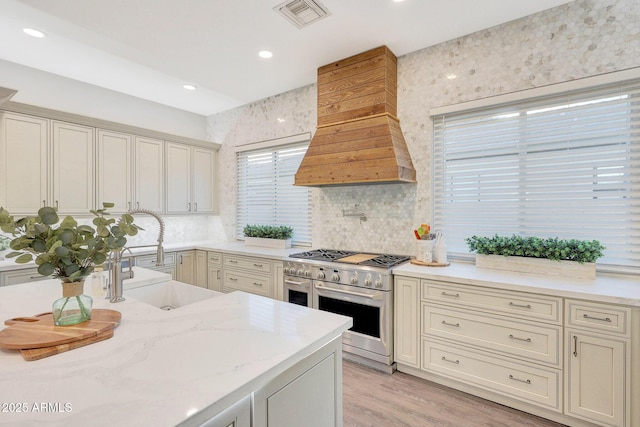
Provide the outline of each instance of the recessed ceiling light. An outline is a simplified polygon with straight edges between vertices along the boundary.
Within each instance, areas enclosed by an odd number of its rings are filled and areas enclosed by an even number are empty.
[[[184,84],[183,87],[184,89],[193,91],[194,90],[196,89],[196,86],[189,84]]]
[[[457,76],[456,74],[447,74],[446,77],[447,79],[452,80],[458,77]]]
[[[24,28],[23,31],[28,35],[33,36],[31,37],[41,38],[45,37],[45,34],[43,32],[36,29],[30,28]]]
[[[398,3],[405,1],[403,0],[392,0],[393,2]]]
[[[273,55],[274,54],[270,51],[266,50],[261,50],[263,51],[259,51],[258,54],[261,58],[268,59],[272,57]]]

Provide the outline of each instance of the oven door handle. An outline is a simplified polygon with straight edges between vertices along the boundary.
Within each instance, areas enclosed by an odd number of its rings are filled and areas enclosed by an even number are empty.
[[[384,298],[380,295],[370,295],[357,292],[350,291],[332,288],[319,285],[316,284],[315,287],[316,289],[345,294],[369,299],[374,300],[381,300]]]
[[[303,286],[303,283],[301,282],[294,281],[289,279],[285,279],[285,283],[294,285]]]

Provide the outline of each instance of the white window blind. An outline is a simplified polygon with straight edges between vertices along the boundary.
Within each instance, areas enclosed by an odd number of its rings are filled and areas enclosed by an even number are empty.
[[[243,238],[243,230],[246,225],[283,225],[292,227],[294,231],[292,242],[297,245],[311,245],[311,190],[307,187],[297,187],[293,186],[295,174],[309,145],[309,141],[300,143],[288,144],[282,146],[237,152],[237,236]]]
[[[473,235],[490,236],[496,234],[598,240],[607,248],[597,263],[613,270],[640,268],[640,79],[553,96],[434,116],[434,227],[445,234],[450,251],[455,255],[469,255],[464,239]]]

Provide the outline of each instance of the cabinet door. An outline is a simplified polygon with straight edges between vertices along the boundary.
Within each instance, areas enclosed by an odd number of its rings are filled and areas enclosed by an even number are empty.
[[[195,256],[195,284],[200,287],[207,288],[208,286],[208,264],[207,251],[197,250]]]
[[[210,266],[208,269],[208,281],[207,285],[208,289],[220,292],[222,292],[222,270],[220,266]]]
[[[194,285],[196,284],[195,269],[195,251],[186,251],[182,252],[178,252],[177,266],[176,270],[176,280],[185,283]]]
[[[191,178],[191,147],[179,144],[171,143],[167,143],[166,179],[167,191],[167,213],[184,213],[192,210],[191,199],[191,186],[190,182]]]
[[[41,280],[50,279],[52,276],[43,276],[38,273],[37,268],[29,268],[27,269],[23,269],[8,271],[0,273],[0,286],[4,286],[13,285]]]
[[[160,140],[136,136],[134,140],[135,150],[135,174],[135,208],[143,208],[151,210],[157,213],[164,212],[164,142]]]
[[[420,359],[419,351],[420,349],[420,334],[419,330],[420,324],[420,288],[418,279],[397,276],[395,279],[394,290],[394,301],[395,325],[394,343],[395,361],[415,367],[419,367]]]
[[[94,129],[89,127],[54,121],[52,125],[53,173],[52,181],[53,185],[53,201],[60,214],[85,214],[94,207]]]
[[[197,212],[211,213],[215,211],[215,151],[202,148],[193,147],[192,182],[192,211]]]
[[[132,195],[132,139],[131,135],[118,133],[99,129],[97,133],[97,208],[102,208],[104,202],[110,202],[115,204],[114,208],[109,211],[121,213],[131,209]]]
[[[39,208],[49,203],[47,186],[49,169],[48,162],[48,132],[49,120],[9,113],[0,113],[0,205],[13,214],[36,214]]]
[[[566,371],[567,378],[566,401],[567,399],[566,411],[568,415],[574,415],[593,422],[619,427],[625,426],[625,410],[629,410],[626,400],[626,378],[628,373],[626,369],[625,341],[610,339],[603,336],[587,335],[583,332],[572,330],[567,330],[567,348],[571,349],[567,357]]]

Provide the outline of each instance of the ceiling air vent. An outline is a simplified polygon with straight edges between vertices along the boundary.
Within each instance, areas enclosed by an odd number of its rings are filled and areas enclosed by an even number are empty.
[[[316,0],[289,0],[273,8],[298,28],[302,28],[311,24],[329,15],[330,14],[326,7],[322,5]]]

